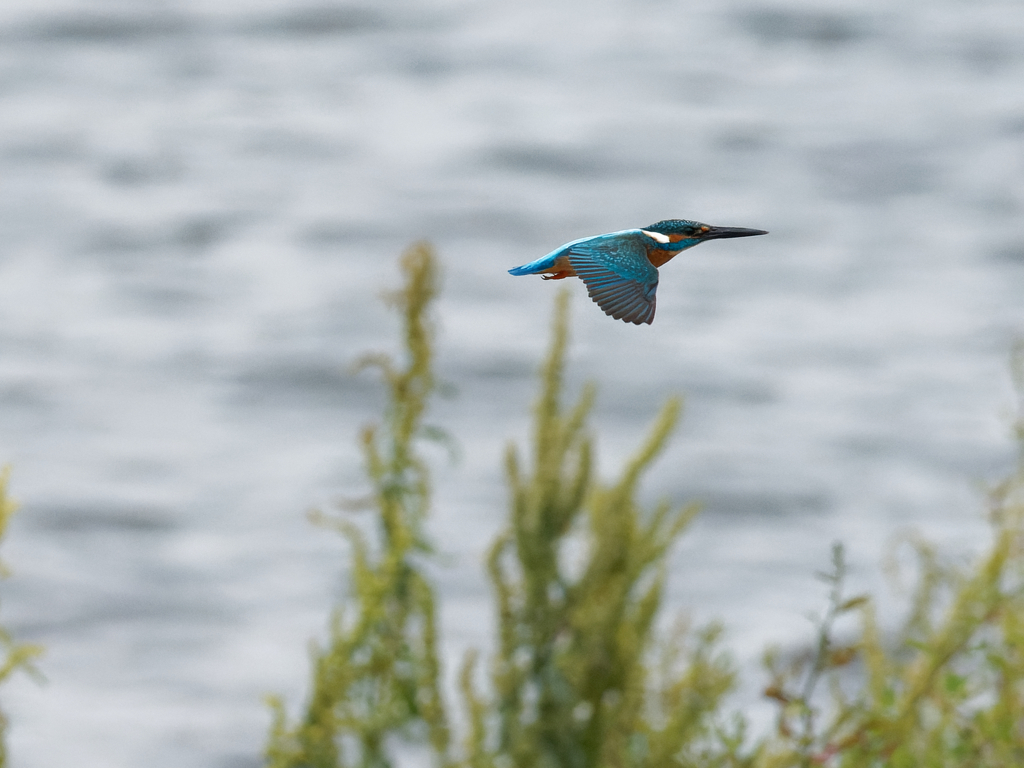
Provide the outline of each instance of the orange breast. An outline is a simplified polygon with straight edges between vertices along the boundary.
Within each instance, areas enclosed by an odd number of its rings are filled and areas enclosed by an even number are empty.
[[[658,268],[672,259],[679,251],[670,251],[662,249],[650,249],[647,253],[648,259],[655,268]]]

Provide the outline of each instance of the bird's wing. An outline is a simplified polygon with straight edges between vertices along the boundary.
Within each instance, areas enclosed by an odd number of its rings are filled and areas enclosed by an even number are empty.
[[[566,253],[574,271],[586,284],[589,295],[608,316],[638,325],[652,322],[655,314],[658,272],[648,259],[642,233],[638,230],[599,236],[572,244]]]

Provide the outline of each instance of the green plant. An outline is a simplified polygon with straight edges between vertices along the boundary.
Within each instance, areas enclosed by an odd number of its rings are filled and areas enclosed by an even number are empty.
[[[268,766],[279,768],[354,766],[385,768],[391,765],[387,742],[395,737],[425,735],[441,765],[448,763],[449,731],[439,684],[436,612],[433,589],[424,577],[416,556],[430,552],[422,527],[430,505],[429,473],[416,448],[417,439],[431,432],[423,425],[423,414],[435,386],[432,364],[432,328],[427,312],[437,290],[437,269],[431,249],[423,243],[410,249],[401,260],[406,286],[389,299],[402,315],[406,357],[401,367],[384,355],[365,357],[360,366],[380,369],[387,387],[388,398],[383,426],[365,428],[360,439],[371,492],[366,500],[349,506],[373,511],[372,538],[349,517],[316,516],[316,520],[339,531],[349,542],[353,556],[350,600],[333,612],[326,646],[313,649],[311,691],[301,719],[289,726],[283,702],[271,698],[274,719],[266,752]]]
[[[42,677],[33,664],[33,660],[42,654],[43,650],[41,646],[16,642],[5,628],[0,627],[0,646],[4,648],[5,657],[0,665],[0,684],[18,669],[23,670],[38,678]],[[18,506],[8,495],[9,468],[0,469],[0,540],[5,536],[9,523]],[[0,711],[0,768],[7,766],[6,732],[8,725],[8,719],[4,713]],[[8,572],[5,565],[0,564],[0,576],[7,576]]]
[[[833,570],[827,578],[832,588],[829,608],[819,628],[816,650],[795,656],[787,668],[776,653],[768,658],[773,680],[766,692],[780,707],[776,737],[765,742],[759,766],[959,766],[1009,767],[1024,765],[1024,420],[1017,422],[1022,455],[1016,472],[991,492],[992,546],[971,569],[943,565],[931,546],[913,540],[919,565],[917,586],[905,623],[894,636],[884,637],[872,602],[866,595],[844,600],[841,587],[845,571],[841,547],[835,548]],[[857,610],[862,616],[860,636],[840,644],[831,637],[836,617]],[[1017,347],[1014,369],[1019,391],[1024,397],[1024,348]],[[827,679],[832,695],[827,703],[814,696],[817,683]]]
[[[430,249],[421,244],[404,256],[405,288],[391,299],[402,314],[406,356],[401,367],[381,355],[363,361],[382,370],[389,397],[382,426],[365,429],[361,441],[371,493],[361,506],[373,514],[362,526],[349,515],[315,517],[346,536],[352,551],[351,594],[332,614],[328,640],[313,651],[311,691],[301,715],[291,724],[281,700],[272,699],[274,718],[265,756],[273,768],[391,767],[393,740],[404,737],[426,747],[440,768],[862,768],[956,767],[1001,768],[1024,765],[1024,345],[1015,354],[1015,372],[1022,400],[1020,465],[991,495],[992,546],[970,567],[953,567],[921,540],[911,540],[918,562],[916,588],[901,627],[884,632],[872,597],[845,595],[846,561],[841,545],[833,546],[827,607],[806,650],[766,654],[770,682],[764,693],[779,706],[775,731],[752,740],[743,714],[726,715],[725,698],[734,685],[734,671],[719,648],[721,627],[664,629],[659,623],[668,553],[695,513],[694,506],[644,505],[636,500],[640,481],[673,432],[682,406],[669,398],[642,446],[611,485],[596,479],[588,418],[596,393],[588,385],[571,408],[563,404],[565,355],[568,342],[567,297],[557,299],[552,345],[542,369],[529,460],[510,445],[505,458],[510,499],[508,523],[488,553],[487,567],[497,604],[497,649],[482,675],[477,654],[469,654],[460,673],[467,724],[463,749],[454,748],[441,693],[435,595],[422,567],[430,552],[422,527],[430,505],[429,470],[417,451],[418,439],[439,436],[422,421],[434,384],[429,306],[436,293],[436,266]],[[0,679],[30,659],[3,635],[9,654]],[[10,514],[0,482],[2,524]]]
[[[512,501],[510,525],[491,549],[488,568],[499,604],[499,650],[492,666],[491,690],[481,695],[472,684],[473,657],[467,660],[462,678],[471,727],[462,756],[450,748],[448,719],[440,693],[434,594],[418,559],[430,553],[421,528],[429,507],[429,475],[415,448],[417,438],[437,436],[421,420],[434,387],[429,308],[436,291],[436,268],[431,251],[423,245],[411,249],[402,260],[407,286],[392,299],[403,315],[406,357],[403,368],[378,355],[363,362],[382,369],[389,394],[383,429],[369,428],[361,436],[366,472],[374,492],[363,506],[373,511],[374,539],[348,517],[316,516],[348,538],[353,555],[350,596],[333,614],[327,643],[313,650],[311,692],[299,720],[290,725],[283,701],[271,699],[274,717],[266,752],[267,764],[276,768],[390,767],[389,743],[399,735],[427,744],[438,766],[657,766],[680,755],[709,734],[710,717],[732,683],[732,670],[715,648],[720,631],[716,625],[689,634],[681,627],[659,636],[654,629],[662,598],[667,553],[697,509],[663,503],[647,510],[634,498],[642,475],[663,448],[679,417],[679,399],[669,399],[646,442],[614,484],[605,486],[592,477],[592,443],[586,426],[595,391],[588,386],[576,406],[565,413],[560,403],[567,338],[567,296],[559,298],[552,347],[542,373],[543,389],[535,411],[535,435],[531,473],[523,472],[516,450],[509,448],[507,466]],[[574,542],[586,551],[581,562],[573,568],[566,549]]]
[[[594,387],[586,387],[574,408],[561,406],[567,334],[567,294],[558,298],[552,346],[542,372],[542,392],[534,410],[532,458],[527,471],[514,446],[507,449],[506,468],[511,497],[509,526],[491,548],[487,566],[498,602],[498,651],[492,665],[491,696],[480,696],[472,684],[473,656],[464,665],[462,685],[472,720],[466,760],[471,767],[512,766],[519,768],[587,768],[591,766],[661,766],[671,763],[707,734],[711,717],[734,681],[730,667],[714,649],[720,628],[711,626],[690,636],[680,628],[659,638],[655,623],[662,600],[667,552],[696,512],[694,505],[678,508],[666,502],[645,510],[635,498],[640,477],[663,448],[679,417],[681,402],[674,397],[665,404],[646,441],[612,486],[594,479],[591,441],[586,420],[594,399]],[[576,564],[567,555],[571,543],[583,548]]]

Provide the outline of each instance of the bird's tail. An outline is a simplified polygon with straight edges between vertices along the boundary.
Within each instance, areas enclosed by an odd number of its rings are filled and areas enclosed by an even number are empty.
[[[518,276],[542,273],[551,270],[555,265],[557,259],[563,252],[565,248],[561,248],[547,255],[529,263],[508,270],[511,275]]]

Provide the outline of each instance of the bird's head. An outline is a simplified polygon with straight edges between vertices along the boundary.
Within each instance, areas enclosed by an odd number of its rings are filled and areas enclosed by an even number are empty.
[[[730,227],[717,227],[690,220],[671,219],[660,221],[642,229],[649,236],[656,240],[665,248],[671,250],[682,250],[696,245],[707,240],[743,237],[767,234],[764,230]]]

